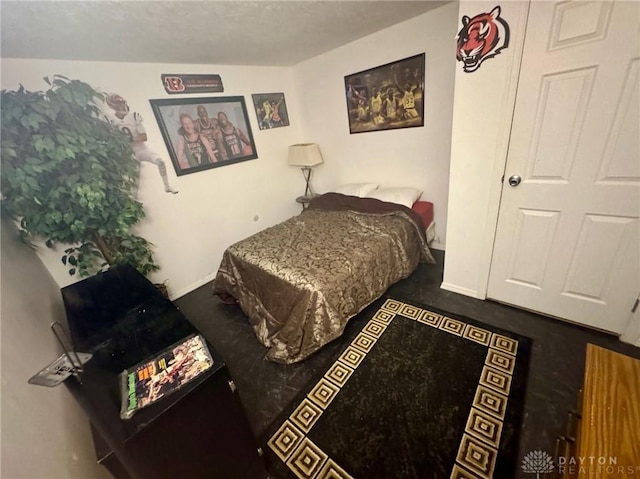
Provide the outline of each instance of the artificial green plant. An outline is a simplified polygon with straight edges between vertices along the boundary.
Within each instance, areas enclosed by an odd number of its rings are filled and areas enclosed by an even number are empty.
[[[139,168],[127,136],[102,119],[99,106],[103,97],[88,84],[60,76],[44,79],[50,87],[45,91],[29,92],[21,86],[17,91],[1,91],[1,180],[2,208],[17,220],[23,237],[43,238],[49,248],[57,242],[68,246],[61,259],[71,275],[86,276],[114,264],[129,263],[145,275],[158,269],[148,241],[132,232],[133,227],[144,217],[143,205],[136,200],[137,178]]]

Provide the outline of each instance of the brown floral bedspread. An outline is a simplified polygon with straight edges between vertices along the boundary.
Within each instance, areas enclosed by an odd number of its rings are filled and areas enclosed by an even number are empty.
[[[214,292],[226,301],[235,299],[248,317],[260,342],[268,348],[267,358],[276,362],[289,363],[300,361],[341,334],[347,321],[384,293],[390,285],[410,275],[421,261],[434,262],[424,236],[424,227],[408,208],[372,199],[364,199],[329,193],[313,201],[305,212],[232,245],[224,254],[214,284]]]

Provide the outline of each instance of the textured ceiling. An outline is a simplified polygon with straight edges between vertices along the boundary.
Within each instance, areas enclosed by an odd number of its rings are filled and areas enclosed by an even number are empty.
[[[1,0],[0,5],[1,31],[1,57],[103,61],[237,65],[292,65],[447,3],[439,1],[330,1],[197,1],[166,1],[148,0],[126,1],[13,1]]]

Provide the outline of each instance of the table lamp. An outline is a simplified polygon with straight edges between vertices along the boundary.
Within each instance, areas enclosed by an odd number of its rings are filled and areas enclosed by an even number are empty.
[[[323,163],[323,159],[319,147],[316,143],[300,143],[300,144],[289,145],[288,164],[294,166],[300,166],[306,182],[304,197],[313,196],[313,192],[310,184],[311,172],[312,167],[316,166]]]

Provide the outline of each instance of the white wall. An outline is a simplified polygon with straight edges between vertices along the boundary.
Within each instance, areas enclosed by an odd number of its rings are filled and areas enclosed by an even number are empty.
[[[486,61],[474,73],[464,73],[459,64],[456,70],[448,207],[447,250],[442,288],[482,299],[486,298],[486,293],[502,185],[501,180],[505,167],[509,136],[526,25],[528,2],[501,2],[501,16],[510,26],[511,35],[509,47],[493,58]],[[484,12],[489,12],[496,6],[495,2],[476,1],[470,2],[460,2],[457,18],[461,19],[464,14],[471,17]],[[462,27],[459,23],[456,32]]]
[[[376,33],[296,65],[294,70],[305,141],[317,142],[321,148],[326,163],[314,169],[313,183],[317,191],[324,192],[341,183],[372,181],[384,186],[414,186],[424,190],[422,198],[434,203],[437,238],[434,247],[443,249],[445,245],[452,112],[454,85],[455,56],[454,39],[458,12],[457,3],[452,3]],[[344,76],[414,55],[426,52],[426,77],[425,126],[412,128],[353,134],[349,134]]]
[[[304,184],[300,171],[287,165],[287,145],[304,141],[319,142],[326,162],[313,170],[316,191],[323,192],[340,183],[364,180],[377,182],[383,186],[415,186],[425,191],[422,198],[434,202],[437,238],[434,247],[444,249],[447,218],[447,204],[454,77],[453,35],[457,20],[457,3],[452,3],[290,68],[126,63],[14,59],[2,59],[1,88],[12,90],[22,84],[28,90],[47,89],[42,77],[58,74],[84,81],[101,91],[118,93],[128,101],[130,108],[144,116],[149,148],[165,157],[170,183],[180,191],[177,195],[165,193],[155,164],[142,163],[139,197],[147,215],[137,231],[155,245],[155,256],[162,269],[150,277],[157,282],[168,280],[169,294],[175,299],[214,278],[224,250],[232,243],[300,212],[294,199],[303,192]],[[209,96],[244,95],[259,159],[176,177],[148,99],[185,98],[202,95],[167,95],[159,78],[162,73],[219,73],[222,78],[226,92]],[[349,135],[343,76],[426,51],[425,127]],[[291,126],[260,131],[251,100],[251,93],[285,92]],[[61,288],[79,279],[68,275],[60,260],[64,246],[51,250],[41,246],[37,252]]]
[[[180,189],[177,195],[165,193],[156,166],[146,163],[142,164],[139,198],[143,203],[147,217],[139,227],[139,233],[155,245],[155,256],[162,269],[151,277],[159,283],[167,279],[170,295],[177,297],[212,279],[216,272],[224,249],[234,242],[298,213],[300,209],[294,198],[300,195],[303,184],[300,171],[287,165],[287,146],[302,139],[300,113],[293,99],[293,76],[290,68],[116,63],[106,62],[82,62],[12,59],[2,59],[2,88],[13,90],[21,84],[28,90],[42,90],[48,87],[41,78],[58,74],[84,81],[101,91],[118,93],[128,101],[130,108],[143,116],[148,136],[148,147],[165,158],[171,185]],[[220,73],[224,84],[225,92],[206,96],[244,96],[258,153],[258,159],[176,177],[163,140],[150,106],[149,99],[170,98],[184,98],[203,95],[166,95],[160,79],[161,73]],[[251,99],[251,93],[285,92],[291,126],[260,131]],[[60,260],[64,246],[52,251],[41,246],[39,254],[59,285],[64,286],[78,279],[69,277]]]
[[[63,320],[64,314],[59,288],[35,254],[25,245],[18,242],[12,224],[3,219],[1,230],[1,339],[2,388],[1,403],[2,420],[1,437],[2,452],[0,476],[5,479],[106,479],[110,476],[103,467],[96,464],[88,422],[84,414],[63,385],[53,388],[29,385],[26,380],[60,355],[55,339],[48,326],[53,320]]]

